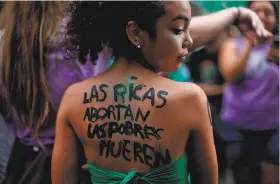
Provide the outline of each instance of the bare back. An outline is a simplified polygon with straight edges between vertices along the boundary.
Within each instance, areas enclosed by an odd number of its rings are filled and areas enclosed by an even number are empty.
[[[114,170],[121,172],[128,172],[135,169],[140,172],[145,173],[158,166],[167,164],[183,155],[191,126],[188,110],[189,107],[184,102],[185,97],[189,94],[181,84],[162,77],[156,74],[146,70],[132,66],[125,66],[120,63],[102,74],[85,81],[75,86],[75,95],[72,100],[72,105],[69,120],[76,134],[83,145],[87,160],[94,165],[103,168]]]

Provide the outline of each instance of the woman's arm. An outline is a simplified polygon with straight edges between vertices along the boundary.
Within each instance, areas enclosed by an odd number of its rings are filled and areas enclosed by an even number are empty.
[[[212,120],[210,112],[210,108],[205,94],[200,88],[196,86],[195,95],[192,96],[192,100],[190,100],[189,104],[192,104],[190,110],[189,114],[191,114],[193,123],[191,134],[190,138],[188,142],[187,152],[188,156],[189,168],[191,176],[191,184],[218,184],[218,171],[216,151],[215,149],[214,142],[212,124]]]
[[[212,40],[228,27],[233,24],[235,20],[240,21],[248,21],[252,25],[252,29],[261,37],[268,37],[270,33],[264,29],[264,27],[261,21],[257,15],[252,11],[246,8],[238,7],[240,8],[231,8],[227,9],[211,14],[197,17],[193,17],[190,23],[190,34],[193,40],[192,50],[196,48],[207,43]]]
[[[237,55],[236,48],[236,43],[235,39],[228,39],[222,46],[220,50],[219,57],[219,68],[221,73],[226,81],[230,82],[234,82],[239,80],[243,76],[248,60],[248,58],[252,49],[252,44],[245,40],[245,46],[240,52],[242,53],[238,54]]]
[[[68,99],[71,97],[67,98],[68,89],[64,96],[59,109],[57,117],[56,126],[56,134],[54,148],[52,158],[51,174],[52,176],[52,184],[60,184],[64,183],[71,184],[78,184],[78,173],[80,173],[81,168],[78,157],[79,148],[77,139],[74,131],[67,121],[67,107],[69,107]]]

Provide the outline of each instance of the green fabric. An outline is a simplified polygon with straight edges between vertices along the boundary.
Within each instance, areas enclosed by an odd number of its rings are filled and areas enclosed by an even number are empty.
[[[109,68],[113,65],[114,61],[114,59],[111,59],[108,64],[108,68]]]
[[[170,79],[178,82],[189,82],[190,80],[190,72],[187,66],[183,64],[182,64],[178,70],[173,72],[171,72],[168,74]]]
[[[91,176],[91,180],[92,184],[109,184],[107,183],[114,184],[125,184],[130,183],[132,179],[140,181],[145,181],[150,184],[156,184],[176,182],[178,184],[186,184],[187,182],[187,164],[186,155],[182,155],[181,157],[174,161],[169,164],[156,168],[146,174],[141,176],[136,173],[138,172],[134,171],[130,172],[126,174],[110,170],[99,168],[93,165],[89,162],[87,160],[87,165],[88,165]]]
[[[206,11],[210,13],[217,12],[217,11],[225,9],[225,7],[223,6],[225,6],[229,8],[230,7],[245,7],[247,5],[248,1],[204,1],[196,0],[195,2],[199,5],[203,7]]]

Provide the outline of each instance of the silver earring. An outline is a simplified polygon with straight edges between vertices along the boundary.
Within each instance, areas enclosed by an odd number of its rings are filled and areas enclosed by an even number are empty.
[[[139,48],[141,48],[141,46],[139,42],[136,47]]]

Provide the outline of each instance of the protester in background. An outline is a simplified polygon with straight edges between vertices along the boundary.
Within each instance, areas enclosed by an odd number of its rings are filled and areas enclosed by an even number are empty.
[[[279,182],[279,79],[279,68],[274,63],[268,62],[267,57],[273,41],[272,38],[264,40],[251,31],[247,24],[241,22],[240,27],[243,33],[243,37],[233,38],[226,41],[221,48],[219,57],[220,69],[223,76],[227,83],[224,93],[221,115],[223,123],[219,129],[221,137],[227,142],[227,158],[229,166],[233,171],[236,184],[260,183],[263,184],[275,184]],[[273,1],[250,1],[248,7],[257,13],[267,30],[274,32],[277,28],[276,20],[278,20],[278,8]]]
[[[55,134],[54,130],[55,126],[56,113],[65,89],[70,85],[90,77],[95,74],[94,71],[95,66],[88,61],[86,65],[82,65],[75,57],[69,57],[67,50],[63,48],[68,43],[66,33],[67,18],[65,18],[65,11],[61,6],[61,2],[51,1],[10,1],[5,3],[0,21],[3,35],[1,41],[1,112],[11,128],[16,132],[16,138],[8,164],[7,174],[3,184],[24,184],[28,183],[41,184],[47,184],[51,183],[50,174],[51,168],[51,157]],[[100,54],[100,58],[104,64],[110,57],[110,53],[105,51]]]

